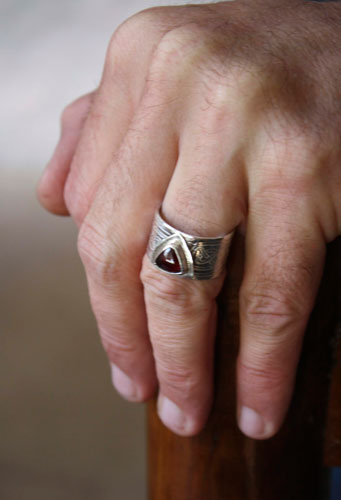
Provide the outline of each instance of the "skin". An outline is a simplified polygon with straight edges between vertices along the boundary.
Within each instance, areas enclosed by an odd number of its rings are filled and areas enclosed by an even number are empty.
[[[217,297],[225,276],[209,281],[192,281],[166,275],[150,264],[145,254],[154,213],[161,203],[166,220],[177,229],[201,236],[218,236],[236,229],[246,234],[246,266],[240,293],[240,349],[237,365],[238,423],[243,433],[256,439],[268,439],[280,429],[290,402],[306,323],[314,303],[323,268],[326,244],[341,234],[341,5],[336,3],[240,0],[232,2],[147,9],[127,20],[115,32],[109,45],[102,78],[97,90],[67,107],[62,116],[62,138],[38,186],[38,196],[45,209],[57,214],[70,214],[79,226],[78,249],[86,271],[91,301],[103,345],[111,362],[114,387],[129,401],[145,402],[158,391],[159,418],[178,435],[195,435],[203,429],[211,408],[213,387],[212,376]]]

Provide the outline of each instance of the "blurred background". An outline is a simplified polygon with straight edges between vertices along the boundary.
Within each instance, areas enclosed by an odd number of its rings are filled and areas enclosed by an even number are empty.
[[[146,496],[146,443],[144,406],[127,403],[116,394],[111,385],[109,368],[98,338],[95,323],[90,310],[82,267],[76,253],[76,228],[71,220],[55,217],[44,212],[36,202],[35,187],[44,166],[51,155],[58,138],[60,113],[67,103],[98,86],[106,49],[112,32],[125,18],[142,9],[157,4],[151,0],[57,0],[0,0],[0,17],[1,116],[0,125],[0,314],[0,500],[87,500],[144,500]]]

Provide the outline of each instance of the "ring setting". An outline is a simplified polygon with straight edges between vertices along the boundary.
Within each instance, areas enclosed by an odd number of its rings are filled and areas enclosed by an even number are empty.
[[[194,280],[205,280],[218,277],[223,271],[229,248],[234,232],[234,231],[220,237],[202,237],[187,234],[173,227],[165,221],[161,214],[161,208],[156,212],[147,250],[147,254],[152,264],[165,273]]]

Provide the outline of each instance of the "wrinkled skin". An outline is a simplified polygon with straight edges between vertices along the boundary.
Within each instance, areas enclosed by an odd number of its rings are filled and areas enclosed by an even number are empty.
[[[211,407],[213,386],[212,376],[217,297],[225,277],[199,282],[166,275],[150,264],[145,254],[154,213],[162,201],[163,213],[169,223],[187,233],[213,237],[237,229],[246,235],[246,264],[240,295],[240,349],[237,366],[238,422],[244,434],[260,440],[274,435],[281,426],[291,398],[305,326],[314,303],[324,263],[326,244],[341,234],[341,4],[294,1],[240,1],[148,9],[128,19],[116,30],[109,44],[103,75],[98,89],[67,107],[62,116],[62,137],[38,187],[39,200],[51,213],[72,215],[79,227],[79,252],[87,274],[90,297],[103,344],[112,366],[113,382],[119,392],[130,401],[146,401],[159,390],[159,414],[164,423],[179,435],[194,435],[203,429]]]

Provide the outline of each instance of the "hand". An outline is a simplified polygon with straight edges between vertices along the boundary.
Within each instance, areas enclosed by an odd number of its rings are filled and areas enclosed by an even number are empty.
[[[314,302],[324,263],[325,245],[341,233],[341,5],[298,1],[240,1],[150,9],[137,14],[120,26],[110,42],[101,83],[96,91],[68,107],[63,115],[61,141],[39,185],[39,198],[48,211],[71,214],[79,226],[79,252],[86,269],[91,300],[101,338],[112,366],[113,380],[118,391],[130,401],[144,401],[153,396],[159,385],[159,414],[165,425],[180,435],[194,435],[203,428],[211,407],[213,352],[216,308],[215,299],[222,287],[224,276],[210,281],[193,281],[165,275],[150,263],[145,254],[154,213],[162,201],[164,216],[172,226],[191,234],[215,236],[244,226],[246,233],[246,264],[240,295],[241,339],[237,370],[238,424],[246,435],[263,440],[275,434],[282,425],[291,397],[305,327]]]

